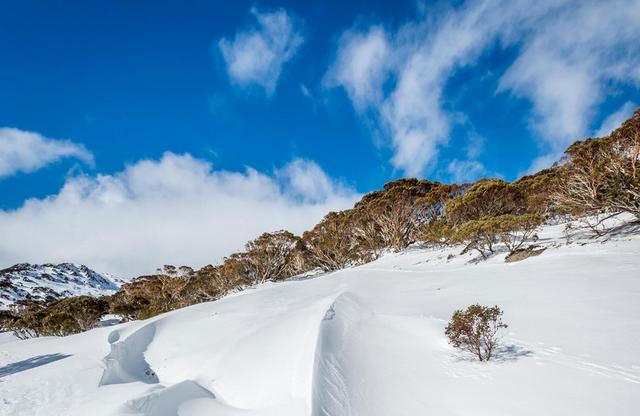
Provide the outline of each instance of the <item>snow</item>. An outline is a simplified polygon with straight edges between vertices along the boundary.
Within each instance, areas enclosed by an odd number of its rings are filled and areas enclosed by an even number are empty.
[[[566,245],[561,225],[545,227],[537,243],[548,248],[542,255],[506,265],[503,253],[477,264],[471,264],[472,255],[459,255],[461,247],[436,249],[412,248],[368,264],[312,278],[261,285],[216,301],[178,310],[151,319],[99,328],[66,338],[51,337],[19,341],[0,333],[0,415],[119,415],[192,416],[203,415],[290,416],[512,415],[636,415],[640,394],[640,235],[619,235],[606,242],[581,239]],[[476,303],[501,306],[508,328],[503,332],[502,345],[495,360],[484,364],[449,346],[443,331],[454,310]]]
[[[50,264],[38,264],[20,263],[8,268],[0,270],[0,309],[8,309],[17,301],[26,299],[40,301],[50,298],[59,298],[82,295],[97,296],[114,294],[123,281],[108,274],[101,274],[83,265],[70,263]]]

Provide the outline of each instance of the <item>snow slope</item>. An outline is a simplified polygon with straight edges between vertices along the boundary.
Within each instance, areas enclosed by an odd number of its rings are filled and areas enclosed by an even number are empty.
[[[541,244],[549,247],[542,255],[506,265],[502,254],[476,265],[468,264],[471,257],[457,255],[461,249],[413,250],[385,256],[376,262],[314,278],[267,284],[213,302],[182,309],[147,320],[98,329],[74,336],[17,341],[5,334],[0,339],[0,415],[110,415],[185,416],[208,415],[278,416],[541,415],[635,415],[640,398],[640,236],[620,236],[604,244],[598,242],[563,244],[559,225],[540,232]],[[481,363],[449,346],[442,332],[454,310],[476,302],[502,307],[508,325],[496,361]]]
[[[84,295],[98,296],[111,294],[115,292],[122,282],[110,275],[98,273],[84,265],[68,263],[54,264],[39,264],[20,263],[8,268],[0,270],[0,309],[6,309],[19,300],[27,300],[42,301],[46,299],[57,299],[71,296]]]

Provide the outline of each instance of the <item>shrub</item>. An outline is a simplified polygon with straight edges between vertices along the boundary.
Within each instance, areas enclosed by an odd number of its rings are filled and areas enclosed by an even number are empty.
[[[15,320],[10,321],[6,329],[12,331],[16,337],[23,340],[30,338],[41,336],[41,323],[46,318],[47,314],[43,312],[44,309],[41,305],[33,305],[22,307],[16,310]]]
[[[7,310],[0,310],[0,332],[3,332],[10,331],[12,327],[13,323],[19,319],[20,318],[13,313]]]
[[[465,311],[459,310],[455,311],[450,322],[446,328],[445,334],[448,338],[450,343],[455,347],[473,353],[481,361],[489,361],[498,342],[498,331],[503,328],[507,328],[507,325],[502,322],[501,317],[503,313],[499,306],[487,307],[476,304],[468,307]]]

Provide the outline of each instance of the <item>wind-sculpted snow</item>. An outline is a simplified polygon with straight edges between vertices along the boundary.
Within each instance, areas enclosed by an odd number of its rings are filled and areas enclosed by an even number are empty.
[[[362,414],[352,407],[352,399],[359,384],[358,380],[366,377],[366,373],[361,373],[354,366],[358,363],[357,355],[366,356],[366,351],[357,349],[359,341],[366,348],[367,339],[358,339],[358,327],[362,325],[369,314],[363,310],[355,296],[350,293],[343,293],[335,300],[327,311],[321,323],[315,355],[312,392],[312,416],[342,416]]]
[[[127,383],[135,381],[139,381],[145,383],[158,383],[158,379],[156,375],[145,360],[144,353],[150,343],[153,339],[155,332],[155,326],[153,322],[137,330],[124,340],[120,341],[120,331],[116,330],[110,333],[108,339],[111,350],[109,354],[105,358],[105,369],[99,385],[118,384]]]
[[[315,357],[312,392],[312,416],[339,415],[353,415],[350,404],[349,393],[349,387],[345,378],[345,370],[341,352],[346,346],[351,319],[357,319],[357,306],[348,295],[340,295],[327,311],[321,323]]]
[[[183,403],[198,399],[216,399],[213,394],[199,385],[195,381],[187,380],[165,388],[162,387],[140,398],[134,399],[128,402],[123,411],[134,413],[139,413],[145,416],[177,416],[179,409]]]
[[[104,416],[108,415],[177,416],[304,416],[529,415],[635,415],[640,397],[640,356],[637,349],[640,324],[640,235],[618,235],[605,243],[581,239],[566,246],[560,226],[542,229],[538,243],[548,248],[542,255],[506,265],[503,254],[477,264],[469,264],[472,256],[459,254],[461,248],[415,249],[385,256],[374,263],[313,278],[261,285],[216,301],[170,312],[145,321],[127,323],[68,337],[15,341],[0,333],[0,416]],[[492,362],[480,364],[470,355],[451,348],[443,331],[454,310],[476,303],[501,306],[508,327]]]

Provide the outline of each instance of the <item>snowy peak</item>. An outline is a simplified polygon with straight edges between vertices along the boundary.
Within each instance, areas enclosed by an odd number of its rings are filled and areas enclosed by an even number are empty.
[[[117,291],[121,282],[108,274],[101,274],[83,265],[70,263],[50,264],[40,264],[20,263],[0,271],[0,309],[6,308],[18,301],[24,300],[40,302],[78,295],[86,295],[97,296],[111,294]]]

